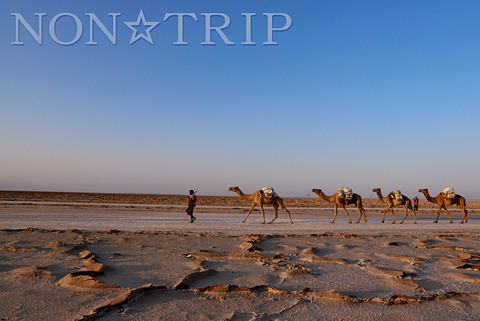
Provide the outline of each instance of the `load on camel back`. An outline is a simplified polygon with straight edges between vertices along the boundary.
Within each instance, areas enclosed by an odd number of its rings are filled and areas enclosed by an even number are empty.
[[[352,189],[345,187],[338,189],[337,193],[339,196],[340,197],[347,200],[351,200],[353,197],[353,193]]]
[[[278,197],[278,194],[274,191],[273,187],[267,186],[265,187],[264,187],[260,190],[260,194],[266,198],[271,199],[275,197]]]
[[[447,188],[444,188],[441,192],[446,198],[451,199],[455,198],[455,191],[454,189],[450,187],[445,187]]]
[[[392,192],[393,195],[395,199],[399,201],[403,200],[403,197],[400,190],[396,190]]]

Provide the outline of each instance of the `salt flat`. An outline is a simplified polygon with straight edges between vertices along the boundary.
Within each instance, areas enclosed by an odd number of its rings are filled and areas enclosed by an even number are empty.
[[[404,224],[391,224],[393,218],[388,214],[383,225],[378,210],[367,210],[368,223],[348,224],[346,216],[340,212],[335,223],[329,223],[333,216],[332,210],[327,208],[306,208],[292,209],[293,225],[284,212],[271,224],[261,224],[261,214],[255,211],[243,224],[246,208],[200,207],[196,211],[197,221],[191,225],[181,207],[168,210],[162,208],[125,208],[121,206],[98,205],[2,204],[0,210],[0,320],[184,320],[194,317],[198,320],[436,320],[448,318],[458,320],[479,320],[480,312],[480,219],[472,214],[467,224],[459,224],[462,215],[457,211],[451,213],[455,223],[450,224],[444,212],[438,224],[432,224],[436,216],[432,210],[419,212],[417,225],[409,215]],[[265,216],[268,223],[274,216],[270,208]],[[350,209],[351,220],[356,221],[359,214]],[[404,218],[397,210],[397,222]]]
[[[470,217],[468,224],[459,224],[461,217],[460,212],[453,212],[454,223],[450,224],[446,213],[442,214],[439,223],[433,225],[436,215],[432,213],[418,213],[418,224],[413,224],[413,218],[410,214],[403,224],[398,224],[403,218],[403,214],[397,211],[397,224],[391,224],[392,219],[390,214],[386,216],[386,223],[381,223],[382,215],[377,212],[367,212],[367,222],[348,224],[346,217],[343,213],[339,213],[335,223],[330,223],[333,217],[332,211],[323,209],[292,212],[294,224],[290,224],[285,213],[280,212],[278,219],[271,224],[261,224],[261,214],[257,212],[251,214],[246,223],[241,223],[244,218],[244,213],[201,212],[195,214],[198,219],[194,224],[188,224],[189,217],[182,212],[140,211],[121,210],[114,208],[105,209],[91,208],[74,208],[9,206],[2,206],[0,210],[0,228],[9,229],[37,228],[42,229],[74,229],[98,231],[105,231],[114,229],[122,231],[147,231],[203,233],[210,232],[231,235],[239,235],[255,233],[286,234],[306,235],[326,232],[343,233],[358,233],[362,234],[418,232],[426,231],[433,232],[445,232],[480,231],[480,217]],[[266,215],[267,222],[273,219],[273,211],[268,211]],[[358,218],[358,214],[351,210],[350,215],[355,223]]]

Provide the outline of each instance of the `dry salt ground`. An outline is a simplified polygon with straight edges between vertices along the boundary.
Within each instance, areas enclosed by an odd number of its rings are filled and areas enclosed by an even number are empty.
[[[275,223],[262,225],[260,212],[252,213],[246,223],[242,223],[245,213],[209,212],[208,208],[199,208],[196,223],[188,224],[188,216],[182,212],[149,211],[108,208],[77,208],[3,205],[0,210],[0,320],[235,320],[480,320],[480,219],[472,214],[467,224],[460,224],[461,213],[452,211],[454,223],[450,225],[447,215],[443,213],[439,223],[433,224],[436,214],[419,212],[417,225],[410,214],[403,225],[393,224],[391,215],[387,215],[385,224],[381,224],[382,214],[367,209],[368,223],[348,224],[345,214],[339,211],[336,223],[330,224],[333,214],[329,209],[291,210],[294,224],[290,224],[287,215],[281,211]],[[350,216],[355,223],[358,213],[350,209]],[[402,211],[396,211],[398,223],[403,219]],[[266,220],[270,221],[274,215],[268,209]]]
[[[348,211],[353,223],[349,225],[345,214],[339,211],[335,223],[329,223],[333,218],[333,210],[319,209],[313,213],[291,210],[294,224],[290,224],[287,215],[279,209],[279,217],[271,224],[261,224],[262,220],[260,212],[255,212],[250,215],[245,223],[241,223],[246,214],[218,213],[195,213],[197,220],[194,224],[188,224],[189,217],[182,212],[140,211],[117,210],[113,208],[107,209],[83,208],[79,209],[74,208],[14,207],[0,207],[0,228],[7,229],[37,228],[42,229],[73,229],[103,231],[115,229],[121,231],[136,231],[189,232],[198,233],[213,232],[232,235],[265,233],[305,235],[325,232],[344,233],[395,233],[431,231],[443,232],[480,231],[480,217],[471,215],[467,224],[459,224],[462,218],[461,212],[451,211],[454,223],[450,224],[446,213],[441,214],[439,223],[433,225],[436,215],[418,213],[417,218],[418,224],[414,224],[413,216],[409,214],[404,223],[400,225],[404,215],[401,211],[396,211],[396,224],[392,224],[392,214],[386,214],[385,224],[381,223],[382,215],[377,212],[367,211],[367,223],[362,219],[357,225],[358,213],[353,210]],[[273,211],[266,211],[266,223],[270,222],[274,216]]]

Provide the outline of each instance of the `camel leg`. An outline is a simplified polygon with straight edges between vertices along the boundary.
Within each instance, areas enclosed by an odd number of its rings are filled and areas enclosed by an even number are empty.
[[[284,202],[279,202],[277,206],[277,209],[279,205],[288,215],[291,223],[292,224],[293,224],[293,220],[292,220],[290,212],[287,210],[283,203]],[[273,220],[272,221],[273,223]]]
[[[437,219],[433,222],[436,223],[437,223],[441,212],[442,206],[440,206],[437,216]]]
[[[360,221],[362,218],[362,214],[363,214],[361,209],[359,208],[361,207],[357,207],[358,209],[359,214],[360,212],[360,217],[359,215],[357,223],[360,223]]]
[[[342,207],[345,212],[346,215],[349,220],[350,225],[352,222],[347,211],[345,207],[346,206],[342,204]]]
[[[263,219],[262,225],[263,224],[265,224],[265,214],[264,209],[262,204],[260,203],[259,205],[260,207]]]
[[[392,213],[393,220],[392,224],[395,224],[396,222],[395,215],[393,207],[390,208],[390,209]]]
[[[357,201],[356,205],[360,213],[360,215],[359,219],[357,223],[360,221],[362,215],[363,213],[364,220],[366,224],[367,222],[366,213],[365,209],[364,209],[362,204],[362,200],[361,199]]]
[[[405,207],[405,215],[403,219],[400,223],[400,224],[404,224],[403,223],[407,217],[408,215],[408,209],[409,208]]]
[[[417,224],[416,212],[412,209],[411,211],[412,211],[414,218],[414,224]]]
[[[273,219],[267,224],[271,224],[274,220],[275,221],[278,216],[278,206],[276,203],[274,206],[274,210],[275,214]]]
[[[384,223],[386,211],[387,213],[390,210],[392,212],[393,220],[392,224],[395,224],[396,220],[395,222],[395,214],[392,206],[390,205],[388,205],[387,209],[385,209],[383,217],[382,223]]]
[[[409,210],[413,213],[414,219],[414,224],[417,224],[416,213],[413,207],[412,206],[411,202],[407,202],[405,205],[405,216],[401,223],[400,223],[401,225],[406,218],[408,214],[408,210]]]
[[[251,207],[247,213],[247,214],[243,221],[241,222],[244,223],[245,223],[246,220],[250,214],[253,210],[256,205],[254,202]]]
[[[463,214],[463,218],[461,222],[460,222],[461,224],[469,222],[468,221],[467,216],[468,212],[465,208],[465,205],[464,204],[460,204],[456,206],[461,209],[462,209]]]
[[[338,206],[335,202],[334,207],[334,217],[332,221],[330,222],[333,223],[334,223],[337,215],[337,208]]]
[[[463,222],[466,223],[468,222],[467,214],[468,216],[468,209],[467,211],[464,207],[463,209],[464,215],[464,219],[465,221],[462,220],[462,224]]]
[[[448,215],[450,219],[450,223],[453,223],[453,220],[447,208],[445,206],[444,208]]]
[[[293,220],[292,220],[290,212],[287,210],[285,206],[283,206],[282,209],[285,210],[285,211],[288,215],[291,222],[291,224],[293,224]]]

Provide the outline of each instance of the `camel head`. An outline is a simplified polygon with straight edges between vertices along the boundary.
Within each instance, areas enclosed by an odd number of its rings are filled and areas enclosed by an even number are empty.
[[[372,189],[372,192],[379,193],[377,192],[381,192],[381,189],[379,188],[376,188]]]
[[[238,186],[234,186],[236,187],[229,187],[228,191],[235,192],[239,191],[240,190]]]
[[[312,193],[313,192],[318,195],[324,192],[320,189],[312,189]]]
[[[419,189],[418,192],[425,194],[428,193],[428,189],[424,188],[423,189]]]

